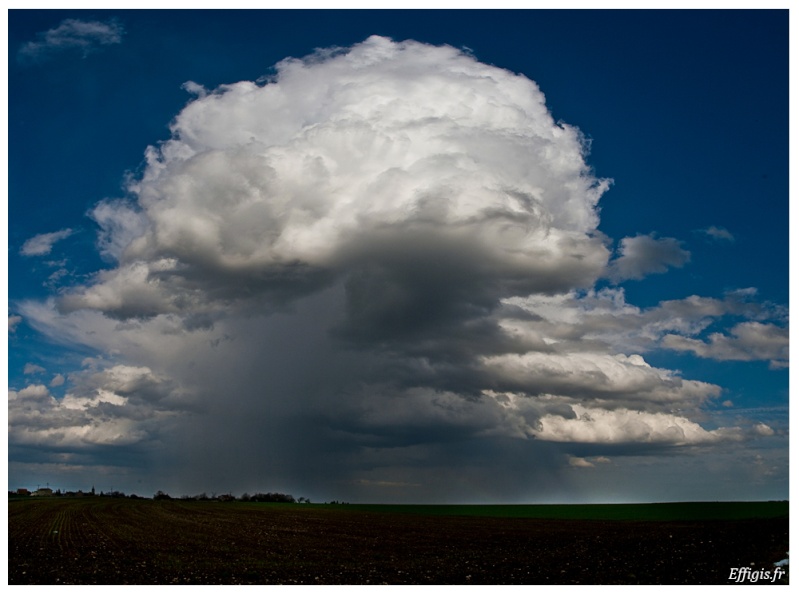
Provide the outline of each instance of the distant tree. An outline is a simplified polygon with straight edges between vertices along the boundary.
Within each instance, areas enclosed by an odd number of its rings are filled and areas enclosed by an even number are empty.
[[[156,500],[171,500],[172,498],[171,496],[164,492],[160,490],[154,495],[153,499]]]
[[[277,493],[273,493],[258,493],[251,495],[249,501],[258,502],[285,503],[295,503],[294,497],[288,494]]]

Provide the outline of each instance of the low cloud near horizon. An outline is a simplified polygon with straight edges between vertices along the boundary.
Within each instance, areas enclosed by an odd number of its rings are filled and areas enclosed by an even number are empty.
[[[640,452],[671,452],[743,442],[774,434],[774,429],[742,418],[727,426],[708,421],[709,410],[721,406],[722,388],[646,361],[653,350],[680,351],[720,360],[763,360],[787,366],[787,312],[756,300],[754,290],[732,291],[719,298],[689,296],[641,309],[628,302],[623,288],[600,283],[640,278],[689,264],[690,254],[676,239],[645,235],[623,238],[615,255],[599,226],[599,201],[610,185],[586,164],[586,144],[580,130],[554,120],[536,83],[450,47],[372,37],[362,43],[280,62],[271,80],[224,85],[211,91],[187,82],[195,98],[173,119],[171,140],[147,149],[144,173],[128,188],[134,200],[103,200],[92,210],[101,255],[112,264],[87,283],[62,290],[48,300],[21,302],[9,320],[10,332],[22,319],[54,341],[96,351],[68,376],[63,399],[41,383],[9,391],[9,441],[37,464],[55,464],[64,451],[77,467],[117,463],[122,474],[151,467],[180,492],[265,489],[320,492],[337,499],[450,500],[460,492],[489,501],[560,488],[568,468],[610,467],[611,456]],[[24,255],[45,255],[67,230],[30,239]],[[706,338],[703,331],[731,319],[736,325]]]

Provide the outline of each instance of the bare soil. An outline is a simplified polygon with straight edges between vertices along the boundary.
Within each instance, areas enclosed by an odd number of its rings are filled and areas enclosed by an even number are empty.
[[[636,521],[544,520],[524,518],[451,517],[348,511],[344,506],[314,507],[97,498],[9,502],[8,584],[557,584],[726,584],[734,566],[774,572],[774,562],[784,558],[788,544],[788,519],[689,521]]]

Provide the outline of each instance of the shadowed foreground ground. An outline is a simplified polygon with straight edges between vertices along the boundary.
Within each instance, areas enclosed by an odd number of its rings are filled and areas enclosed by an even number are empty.
[[[453,517],[346,510],[346,506],[309,506],[89,498],[9,501],[9,584],[453,584],[726,584],[733,566],[774,571],[774,562],[784,558],[788,547],[788,518],[690,521],[574,520],[480,517]]]

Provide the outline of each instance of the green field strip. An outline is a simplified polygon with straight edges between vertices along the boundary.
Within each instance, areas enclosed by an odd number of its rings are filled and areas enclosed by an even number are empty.
[[[420,515],[542,519],[565,520],[628,520],[651,521],[730,520],[776,518],[787,517],[789,513],[789,502],[785,501],[767,502],[692,502],[633,504],[568,504],[512,505],[420,505],[404,504],[400,505],[384,504],[310,504],[312,508],[383,513],[415,514]],[[281,504],[253,504],[258,505],[285,505]]]
[[[115,500],[103,501],[88,497],[85,501],[71,500],[72,510],[78,509],[89,527],[99,528],[99,515],[103,516],[111,509],[123,509],[133,517],[150,520],[159,517],[165,521],[196,526],[219,521],[215,514],[221,507],[233,511],[281,510],[298,514],[305,510],[325,510],[331,512],[359,512],[445,516],[543,519],[564,520],[622,520],[655,521],[726,520],[759,519],[789,517],[789,501],[743,502],[695,502],[595,504],[519,504],[497,505],[465,504],[445,505],[411,504],[299,504],[283,503],[170,501],[166,502]],[[16,511],[38,517],[50,516],[70,501],[51,499],[16,503],[10,506],[9,515]],[[67,522],[68,518],[59,516],[51,522]],[[49,535],[54,536],[53,530],[59,529],[54,525]],[[135,531],[135,524],[129,528]]]

